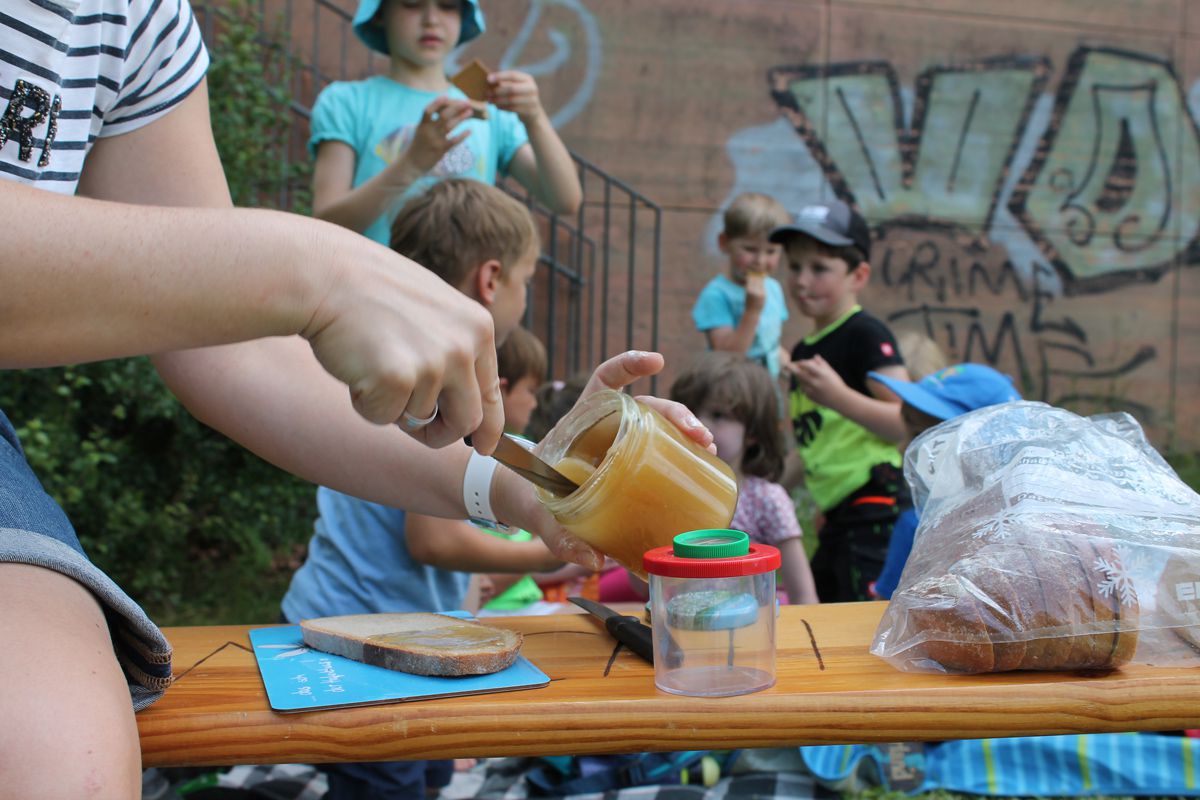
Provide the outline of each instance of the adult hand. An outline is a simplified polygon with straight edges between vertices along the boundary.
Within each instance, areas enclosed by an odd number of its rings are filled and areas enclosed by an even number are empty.
[[[605,555],[597,549],[568,533],[537,500],[531,484],[506,469],[499,469],[493,491],[493,505],[504,505],[513,510],[502,518],[539,535],[554,554],[563,560],[581,565],[593,571],[601,571],[605,564]],[[641,351],[628,351],[607,360],[597,367],[581,395],[581,399],[601,389],[619,389],[641,378],[660,372],[665,363],[661,354]],[[679,428],[684,434],[715,454],[712,434],[685,405],[649,395],[636,398],[653,407]]]
[[[836,397],[848,389],[843,379],[819,354],[811,358],[792,362],[788,371],[794,376],[798,388],[802,391],[814,402],[827,407],[836,407]]]
[[[607,360],[597,367],[581,394],[581,398],[601,389],[619,389],[641,378],[651,376],[661,371],[666,361],[660,353],[641,351],[628,351]],[[657,410],[685,434],[715,455],[716,451],[712,434],[687,407],[682,404],[658,397],[642,395],[636,398]]]
[[[319,303],[302,332],[324,369],[348,386],[355,410],[364,418],[377,424],[398,423],[404,431],[430,447],[441,447],[470,434],[475,448],[485,454],[493,451],[502,431],[503,421],[492,319],[486,310],[426,269],[357,234],[330,225],[326,259],[343,265],[341,269],[331,269]],[[430,418],[437,409],[436,419],[424,427],[405,426],[401,420]]]
[[[470,135],[470,129],[465,129],[457,134],[453,133],[460,124],[472,116],[473,110],[468,102],[447,97],[438,97],[426,107],[406,153],[407,162],[423,173],[431,171],[447,153]]]
[[[540,100],[539,89],[533,77],[524,72],[513,70],[506,70],[493,73],[488,76],[490,87],[488,100],[499,108],[516,113],[524,124],[529,125],[545,113]]]

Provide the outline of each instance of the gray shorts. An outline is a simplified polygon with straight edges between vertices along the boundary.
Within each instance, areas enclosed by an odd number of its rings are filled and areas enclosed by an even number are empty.
[[[91,591],[104,608],[117,658],[126,676],[135,710],[140,710],[157,700],[171,681],[171,647],[161,632],[138,605],[107,576],[89,561],[70,522],[59,506],[46,493],[27,463],[12,425],[6,416],[0,411],[0,562],[23,563],[51,569],[73,578]]]

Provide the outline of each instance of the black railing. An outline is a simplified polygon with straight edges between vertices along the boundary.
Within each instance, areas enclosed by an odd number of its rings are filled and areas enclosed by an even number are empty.
[[[658,346],[662,209],[643,195],[574,153],[585,201],[571,218],[554,214],[537,204],[515,181],[506,181],[503,188],[526,201],[543,227],[543,269],[532,287],[525,324],[544,341],[553,378],[589,370],[612,354],[632,348],[656,350]],[[651,380],[651,392],[656,391],[657,380]]]
[[[546,343],[551,378],[564,378],[581,371],[589,371],[606,357],[627,349],[658,349],[662,211],[655,202],[573,152],[585,198],[578,212],[570,217],[550,213],[513,180],[503,181],[502,187],[527,204],[538,221],[543,238],[542,268],[531,289],[525,324]],[[257,0],[264,42],[291,41],[290,92],[292,120],[286,146],[276,147],[282,175],[295,175],[294,164],[307,162],[306,144],[313,100],[329,82],[358,79],[383,71],[387,62],[364,47],[352,33],[350,12],[331,0]],[[218,17],[199,4],[196,10],[209,47],[220,47]],[[296,210],[303,187],[285,181],[277,198],[278,207]],[[650,380],[650,392],[657,390],[657,380]],[[222,6],[221,0],[211,0],[209,5]]]

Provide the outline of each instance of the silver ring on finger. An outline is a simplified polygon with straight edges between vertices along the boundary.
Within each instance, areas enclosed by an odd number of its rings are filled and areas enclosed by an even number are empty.
[[[408,431],[416,431],[432,423],[437,416],[439,411],[439,407],[436,401],[434,408],[428,417],[423,418],[415,416],[407,411],[402,412],[400,419],[398,423],[401,427]]]

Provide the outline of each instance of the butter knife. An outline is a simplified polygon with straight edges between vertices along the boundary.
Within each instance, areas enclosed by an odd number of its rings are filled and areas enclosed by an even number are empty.
[[[501,438],[492,456],[498,461],[527,480],[555,495],[566,496],[579,488],[577,484],[563,475],[533,453],[530,449],[533,445],[506,433]]]

